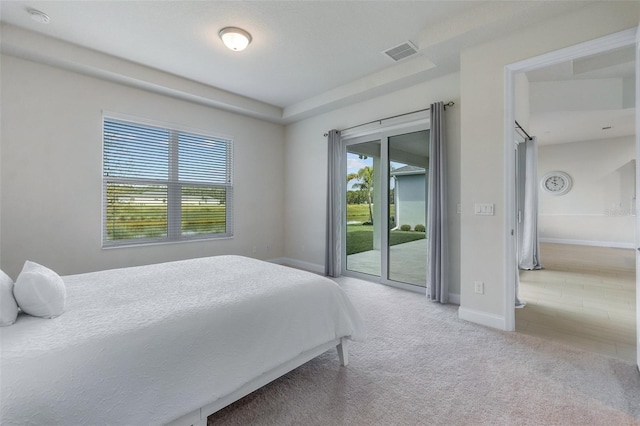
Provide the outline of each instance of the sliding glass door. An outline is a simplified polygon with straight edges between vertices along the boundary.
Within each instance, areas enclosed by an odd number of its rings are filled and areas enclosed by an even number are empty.
[[[427,197],[428,163],[428,129],[389,137],[388,142],[389,184],[390,208],[388,248],[388,279],[418,286],[426,287],[427,259],[427,241],[425,237]]]
[[[346,200],[346,265],[347,270],[379,277],[381,276],[381,251],[382,247],[381,218],[381,162],[381,140],[372,140],[347,145],[347,163],[346,179],[347,183]]]
[[[406,128],[402,131],[381,132],[366,136],[354,137],[345,139],[346,168],[343,173],[346,184],[346,210],[343,229],[343,273],[414,290],[426,287],[427,253],[427,242],[425,233],[427,198],[428,157],[428,129],[423,125]]]

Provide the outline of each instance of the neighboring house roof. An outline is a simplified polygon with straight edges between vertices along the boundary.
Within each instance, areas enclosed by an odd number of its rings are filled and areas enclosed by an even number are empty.
[[[390,172],[391,177],[392,176],[413,175],[424,174],[426,170],[424,168],[408,165],[394,170]]]

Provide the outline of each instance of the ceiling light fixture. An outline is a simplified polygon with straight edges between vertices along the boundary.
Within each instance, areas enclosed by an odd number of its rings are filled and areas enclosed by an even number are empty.
[[[234,51],[241,51],[245,49],[249,44],[252,40],[252,36],[246,31],[242,29],[235,27],[227,27],[220,30],[219,35],[222,40],[226,46],[230,49]]]
[[[33,20],[39,23],[46,24],[50,23],[50,17],[45,13],[35,9],[29,9],[27,10]]]

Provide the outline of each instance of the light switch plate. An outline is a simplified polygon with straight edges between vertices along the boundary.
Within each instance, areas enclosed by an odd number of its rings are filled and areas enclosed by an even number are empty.
[[[474,211],[475,215],[486,215],[493,216],[494,214],[494,204],[478,203],[476,203],[474,207]]]

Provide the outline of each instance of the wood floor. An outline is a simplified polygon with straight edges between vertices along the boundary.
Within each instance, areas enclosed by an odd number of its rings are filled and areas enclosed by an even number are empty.
[[[541,263],[545,266],[543,270],[520,272],[520,299],[526,301],[526,307],[516,310],[516,331],[527,334],[551,339],[565,344],[635,362],[636,358],[636,307],[635,250],[541,243]]]

